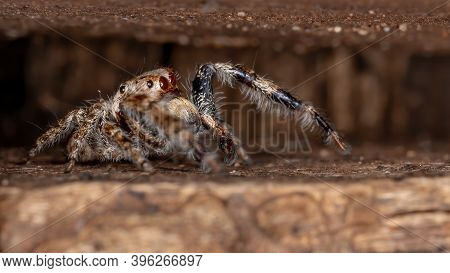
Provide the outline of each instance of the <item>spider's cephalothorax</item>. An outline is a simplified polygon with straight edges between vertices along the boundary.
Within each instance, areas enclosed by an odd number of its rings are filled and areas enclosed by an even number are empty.
[[[295,98],[289,93],[268,80],[241,66],[227,63],[217,63],[201,65],[192,83],[192,101],[181,96],[178,90],[176,73],[171,68],[162,68],[147,72],[121,84],[113,98],[109,100],[101,100],[86,107],[71,111],[53,127],[37,139],[35,146],[30,152],[30,157],[63,140],[67,143],[67,152],[69,160],[67,170],[71,170],[76,162],[96,160],[105,161],[129,160],[139,168],[148,171],[153,170],[148,157],[155,156],[168,156],[180,152],[191,156],[202,163],[204,170],[218,170],[222,165],[217,163],[215,153],[206,147],[203,140],[209,136],[214,139],[225,156],[225,162],[232,165],[238,158],[248,163],[249,159],[239,141],[232,133],[218,111],[214,98],[212,83],[214,76],[221,82],[230,86],[238,84],[242,92],[262,109],[273,109],[294,116],[302,127],[316,128],[322,132],[328,142],[333,142],[342,150],[348,152],[349,148],[345,145],[331,125],[318,112],[313,106]]]

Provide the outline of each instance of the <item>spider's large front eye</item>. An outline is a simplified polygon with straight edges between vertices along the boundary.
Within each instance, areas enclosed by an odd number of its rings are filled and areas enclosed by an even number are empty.
[[[169,74],[170,81],[173,86],[177,85],[176,84],[176,79],[177,81],[176,75],[172,70]]]
[[[148,80],[147,83],[148,88],[151,89],[153,86],[153,81],[152,80]]]
[[[119,91],[122,95],[125,91],[126,87],[125,85],[121,85],[119,88]]]
[[[160,86],[163,90],[167,90],[169,87],[169,83],[168,79],[162,76],[159,79]]]

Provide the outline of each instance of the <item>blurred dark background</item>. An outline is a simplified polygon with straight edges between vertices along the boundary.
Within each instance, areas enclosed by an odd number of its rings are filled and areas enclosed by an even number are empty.
[[[232,1],[190,1],[162,5],[158,2],[107,1],[109,3],[58,1],[47,3],[43,1],[14,1],[3,5],[1,21],[2,31],[0,42],[0,147],[30,146],[35,138],[45,129],[72,108],[83,105],[83,100],[98,98],[100,89],[102,96],[111,95],[120,83],[131,75],[88,51],[94,51],[133,74],[160,66],[172,66],[181,74],[182,83],[186,86],[200,63],[229,61],[253,67],[259,73],[267,76],[288,89],[306,81],[291,92],[298,97],[311,101],[325,112],[338,128],[354,143],[447,142],[450,135],[450,50],[448,6],[422,17],[431,7],[439,5],[439,1],[427,1],[412,5],[400,0],[398,6],[384,1],[376,3],[364,1],[358,4],[324,1],[313,5],[306,1],[283,1],[273,3],[264,8],[259,1],[251,1],[242,7],[233,5]],[[228,102],[242,102],[240,93],[224,89]],[[247,128],[236,128],[241,136],[250,133]],[[346,58],[372,43],[370,47],[351,58]],[[261,119],[261,115],[253,118],[257,127]],[[390,37],[377,41],[390,32]]]

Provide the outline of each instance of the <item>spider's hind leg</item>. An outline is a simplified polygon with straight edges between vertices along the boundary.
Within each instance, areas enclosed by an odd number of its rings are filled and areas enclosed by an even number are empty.
[[[78,109],[68,113],[64,118],[59,120],[57,125],[53,127],[47,131],[37,139],[33,148],[29,152],[29,156],[30,158],[34,157],[42,151],[51,147],[67,138],[73,131],[78,124],[79,121],[82,120],[85,113],[85,109]]]
[[[217,109],[214,99],[212,83],[214,76],[217,76],[220,82],[231,87],[236,83],[240,85],[240,89],[242,93],[260,108],[264,110],[272,109],[295,117],[302,127],[313,130],[317,128],[324,135],[326,142],[331,142],[335,143],[337,147],[346,153],[350,153],[350,147],[344,143],[339,135],[325,118],[311,105],[301,100],[297,99],[288,92],[270,81],[258,75],[253,71],[240,65],[235,65],[227,63],[203,64],[199,69],[193,82],[192,91],[193,101],[201,113],[211,116],[217,121],[221,120],[220,114]]]

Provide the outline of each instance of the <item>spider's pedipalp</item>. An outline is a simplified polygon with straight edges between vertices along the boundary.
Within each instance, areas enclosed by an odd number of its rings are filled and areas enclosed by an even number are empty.
[[[109,137],[111,141],[116,144],[139,169],[144,170],[148,172],[153,172],[154,170],[150,162],[142,153],[138,148],[134,146],[132,142],[125,132],[118,126],[114,123],[110,122],[103,122],[101,129],[104,134]]]
[[[138,94],[128,98],[121,103],[121,111],[126,119],[127,123],[134,134],[138,133],[139,139],[143,140],[149,137],[158,143],[147,146],[155,152],[159,149],[163,149],[162,154],[169,154],[178,151],[190,155],[195,159],[201,162],[203,170],[208,171],[217,172],[222,169],[216,161],[217,157],[214,152],[209,151],[204,145],[201,138],[202,134],[202,123],[196,107],[187,99],[180,97],[168,97],[156,102],[142,94]],[[137,128],[137,124],[146,124],[151,127],[156,128],[161,134],[156,137],[152,137],[147,134],[139,135],[139,132],[144,133]],[[140,121],[133,125],[133,120]]]
[[[168,140],[162,134],[158,134],[157,130],[152,130],[145,126],[146,121],[140,120],[141,122],[137,121],[128,115],[124,113],[119,116],[127,125],[135,142],[139,143],[146,152],[146,154],[153,155],[163,155],[167,154],[169,145]],[[120,125],[123,122],[119,122]]]
[[[338,134],[327,120],[310,104],[297,99],[288,92],[270,81],[258,75],[253,71],[240,65],[235,65],[227,63],[209,63],[201,66],[197,73],[192,85],[193,101],[201,113],[209,115],[219,120],[221,119],[214,100],[214,93],[212,85],[213,76],[217,76],[220,82],[231,87],[236,83],[241,84],[240,89],[246,98],[263,110],[272,110],[289,115],[293,115],[303,128],[314,130],[316,128],[321,131],[325,137],[325,141],[335,143],[344,153],[350,153],[350,147],[344,143]]]

